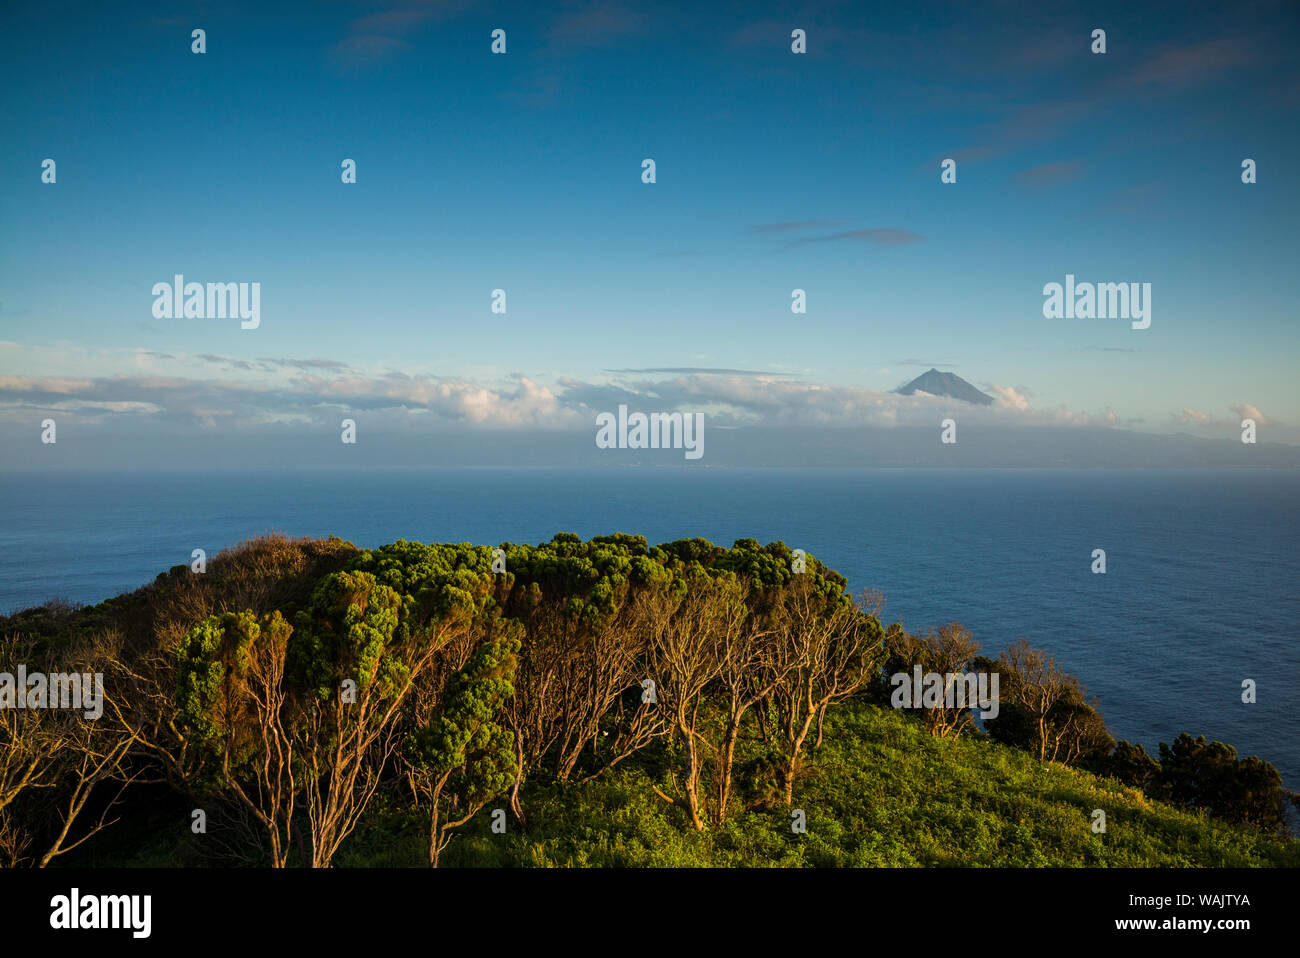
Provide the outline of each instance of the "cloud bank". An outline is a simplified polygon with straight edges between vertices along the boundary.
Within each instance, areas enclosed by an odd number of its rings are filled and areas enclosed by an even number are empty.
[[[591,428],[597,414],[626,404],[631,410],[705,412],[714,427],[801,427],[814,428],[931,426],[948,415],[959,415],[964,423],[1012,427],[1045,426],[1072,427],[1116,425],[1116,415],[1109,407],[1096,411],[1036,407],[1025,387],[984,383],[997,402],[985,408],[923,393],[906,396],[859,386],[811,382],[783,374],[744,369],[676,367],[608,370],[598,379],[561,377],[550,383],[523,373],[495,382],[392,370],[364,370],[330,358],[238,358],[211,354],[177,355],[140,349],[117,354],[114,375],[21,375],[1,371],[54,364],[48,349],[0,342],[0,421],[16,424],[64,415],[88,422],[112,421],[178,428],[254,430],[267,425],[310,424],[337,429],[341,417],[365,415],[372,429],[423,426],[472,430],[512,429],[581,430]],[[1223,430],[1247,416],[1266,426],[1274,423],[1252,404],[1233,406],[1236,420],[1184,408],[1171,416],[1173,425]],[[101,370],[105,356],[85,357],[85,364]]]

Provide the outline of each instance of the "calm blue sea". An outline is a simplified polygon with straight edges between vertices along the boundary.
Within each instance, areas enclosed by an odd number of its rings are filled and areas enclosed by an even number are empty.
[[[853,588],[878,587],[889,597],[884,617],[918,631],[953,619],[964,623],[992,655],[1020,637],[1050,651],[1096,695],[1113,734],[1155,748],[1184,730],[1220,739],[1276,764],[1291,789],[1300,786],[1300,474],[1277,471],[964,471],[609,468],[582,472],[548,469],[276,473],[0,474],[0,612],[30,606],[58,596],[88,604],[139,586],[202,547],[211,555],[256,534],[339,535],[365,547],[395,541],[540,542],[563,530],[586,536],[619,532],[644,534],[652,543],[698,535],[728,546],[738,538],[785,540],[844,573]],[[1241,704],[1241,681],[1249,677],[1258,683],[1258,703]],[[1092,549],[1106,549],[1108,573],[1090,573]]]

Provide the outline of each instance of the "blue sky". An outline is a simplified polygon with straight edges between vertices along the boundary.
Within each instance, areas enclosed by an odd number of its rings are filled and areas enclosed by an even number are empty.
[[[980,4],[566,4],[554,6],[329,0],[310,4],[10,4],[0,16],[0,422],[18,429],[53,413],[101,430],[241,430],[285,422],[336,429],[340,412],[363,410],[388,428],[422,416],[444,428],[583,427],[616,400],[705,409],[737,423],[835,425],[929,422],[930,414],[887,393],[931,366],[953,371],[1000,399],[989,415],[1028,425],[1093,424],[1230,437],[1245,408],[1260,415],[1269,440],[1300,443],[1295,293],[1300,17],[1295,4]],[[180,272],[190,281],[261,283],[261,324],[153,318],[151,286]],[[1070,273],[1082,281],[1152,283],[1152,322],[1044,319],[1042,287]],[[956,158],[958,183],[941,184],[939,161]],[[507,54],[489,53],[491,30],[507,30]],[[807,30],[808,54],[790,53],[793,28]],[[808,314],[790,313],[793,288],[807,290]],[[507,315],[489,312],[492,289],[507,291]],[[192,28],[207,30],[207,53],[190,53]],[[357,184],[340,183],[342,159],[357,160]],[[1241,184],[1244,157],[1257,160],[1258,183]],[[40,182],[43,158],[57,160],[57,184]],[[1095,27],[1107,30],[1107,53],[1089,52]],[[657,183],[640,182],[644,157],[657,161]]]

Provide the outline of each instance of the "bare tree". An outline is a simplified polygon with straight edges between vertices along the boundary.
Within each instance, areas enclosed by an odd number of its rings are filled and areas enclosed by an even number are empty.
[[[0,707],[0,851],[9,867],[18,866],[25,858],[25,852],[33,838],[31,830],[18,816],[20,798],[36,790],[52,788],[57,782],[56,768],[46,747],[50,737],[46,728],[48,713],[38,710]],[[15,675],[17,664],[29,661],[32,645],[15,635],[0,640],[0,668]],[[26,694],[26,689],[16,690],[16,694]]]
[[[37,860],[37,867],[44,868],[56,857],[73,850],[117,820],[109,821],[108,816],[120,801],[122,794],[135,778],[127,766],[127,756],[136,740],[134,735],[121,733],[116,729],[101,727],[76,712],[53,715],[53,736],[45,742],[58,769],[59,783],[55,793],[54,809],[57,819],[55,835]],[[97,819],[87,827],[80,827],[81,837],[73,839],[74,828],[97,787],[107,782],[116,789],[104,804]]]
[[[726,718],[718,763],[715,820],[720,825],[726,820],[730,799],[735,752],[744,716],[752,708],[768,699],[797,666],[797,661],[782,648],[778,629],[762,625],[754,616],[736,614],[741,610],[736,608],[720,622],[718,680],[726,710]]]
[[[641,701],[632,709],[624,708],[628,691],[641,689],[645,649],[661,607],[655,600],[656,587],[634,590],[628,587],[616,609],[598,620],[582,619],[569,612],[566,600],[542,600],[530,613],[513,696],[504,706],[504,722],[513,732],[516,770],[510,804],[517,819],[525,820],[518,796],[527,768],[536,766],[554,748],[557,777],[563,781],[573,777],[584,754],[590,754],[595,766],[581,781],[590,781],[635,753],[665,732],[660,711]]]
[[[1082,702],[1083,691],[1077,679],[1062,670],[1050,654],[1032,648],[1023,637],[1001,654],[1000,661],[1009,673],[1010,700],[1024,710],[1031,724],[1034,748],[1040,761],[1068,760],[1077,756],[1083,725],[1084,713],[1078,709],[1062,708],[1075,700]]]
[[[99,716],[89,717],[83,708],[68,708],[66,702],[53,700],[28,708],[0,707],[0,849],[11,866],[30,863],[43,868],[59,855],[68,853],[115,822],[108,818],[135,777],[127,759],[138,739],[135,730],[122,720],[124,714],[113,688],[101,685],[106,664],[100,650],[120,641],[120,636],[101,634],[84,641],[63,657],[57,668],[52,656],[42,655],[32,641],[13,635],[0,641],[0,666],[12,674],[20,663],[47,676],[68,672],[95,678],[95,690],[82,687],[82,706],[91,707],[84,694],[99,694]],[[92,796],[96,794],[100,815],[88,823],[83,817]],[[103,784],[115,789],[106,799],[100,794]],[[40,850],[29,855],[27,850],[39,839]],[[26,696],[29,690],[20,687],[13,694]]]
[[[642,620],[646,604],[637,598],[623,603],[617,610],[588,627],[581,627],[568,633],[572,639],[571,654],[565,658],[562,682],[567,694],[562,696],[564,723],[560,740],[558,778],[565,782],[572,775],[584,749],[590,744],[595,751],[601,731],[601,723],[627,689],[639,686],[638,667],[646,637]]]
[[[705,824],[701,811],[700,784],[707,755],[701,754],[701,746],[714,752],[718,750],[697,731],[704,692],[721,670],[725,634],[740,627],[746,613],[742,592],[734,580],[713,580],[701,572],[689,582],[685,596],[677,600],[668,592],[659,594],[655,619],[657,623],[648,648],[649,676],[654,681],[656,696],[675,734],[680,736],[687,761],[681,796],[670,796],[655,786],[654,790],[664,800],[685,810],[695,828],[703,831]]]
[[[919,665],[925,673],[935,673],[945,677],[939,704],[923,706],[922,717],[931,734],[942,738],[950,736],[957,738],[974,723],[973,701],[965,694],[968,687],[956,688],[978,655],[980,647],[970,631],[954,621],[919,637],[899,631],[890,634],[890,646],[894,661],[906,671]],[[922,708],[922,702],[912,702],[914,708]]]
[[[778,646],[779,654],[795,664],[775,688],[773,697],[785,746],[784,795],[787,805],[793,804],[793,790],[803,746],[813,725],[829,706],[860,692],[871,682],[884,659],[883,634],[877,621],[858,606],[817,590],[812,582],[800,576],[787,588],[778,622]]]

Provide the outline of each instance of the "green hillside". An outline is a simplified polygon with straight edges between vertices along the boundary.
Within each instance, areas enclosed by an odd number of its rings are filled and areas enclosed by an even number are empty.
[[[652,547],[636,536],[560,537],[538,546],[423,545],[406,541],[364,552],[340,540],[258,540],[217,556],[203,572],[177,566],[148,587],[91,608],[43,607],[0,620],[0,671],[71,668],[104,673],[104,717],[89,723],[66,711],[0,709],[0,851],[10,865],[743,867],[794,866],[1300,866],[1300,844],[1285,831],[1290,795],[1270,764],[1184,734],[1154,757],[1111,736],[1079,684],[1044,653],[1019,642],[994,659],[956,622],[922,636],[880,623],[878,596],[850,600],[841,576],[783,545],[740,540],[730,550],[696,538]],[[977,723],[971,704],[935,702],[916,708],[891,708],[891,676],[914,669],[961,675],[996,671],[1002,678],[998,712]]]

